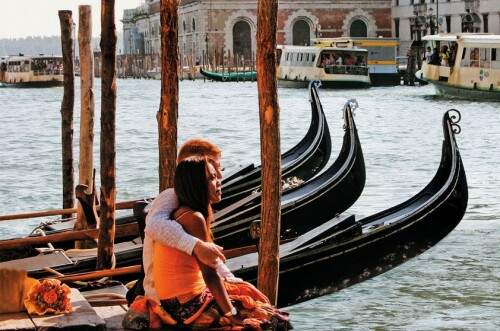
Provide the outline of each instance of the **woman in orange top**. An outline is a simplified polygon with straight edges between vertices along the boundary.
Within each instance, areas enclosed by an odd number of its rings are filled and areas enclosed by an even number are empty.
[[[289,327],[288,320],[286,315],[270,305],[268,300],[263,294],[250,284],[245,282],[227,283],[220,277],[216,270],[204,265],[194,257],[172,248],[155,243],[154,252],[154,276],[156,289],[161,301],[162,307],[181,325],[197,329],[204,329],[214,327],[225,327],[224,330],[238,330],[242,328],[260,330],[270,323],[271,319],[278,322],[282,329]],[[179,201],[179,207],[172,216],[182,225],[186,232],[204,241],[209,242],[213,241],[210,225],[213,218],[211,205],[221,200],[221,183],[213,166],[205,157],[191,157],[184,160],[177,165],[174,181],[174,188]]]

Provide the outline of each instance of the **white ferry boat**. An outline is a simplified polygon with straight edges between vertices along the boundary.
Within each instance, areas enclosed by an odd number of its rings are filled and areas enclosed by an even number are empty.
[[[323,87],[350,88],[362,88],[370,86],[370,81],[367,64],[367,51],[364,49],[328,47],[321,48],[313,46],[290,46],[284,45],[278,47],[277,54],[278,59],[277,78],[280,86],[295,87],[300,87],[307,86],[310,80],[320,80]]]
[[[28,56],[20,55],[18,56],[10,56],[6,59],[4,64],[0,69],[3,71],[1,75],[3,83],[8,86],[27,87],[42,87],[59,86],[63,85],[64,78],[63,73],[63,64],[62,57],[58,56]]]
[[[500,35],[496,35],[472,33],[464,33],[462,34],[441,34],[424,36],[423,40],[427,42],[426,48],[430,47],[433,54],[425,60],[421,69],[416,76],[433,84],[441,95],[472,99],[489,99],[500,100]]]

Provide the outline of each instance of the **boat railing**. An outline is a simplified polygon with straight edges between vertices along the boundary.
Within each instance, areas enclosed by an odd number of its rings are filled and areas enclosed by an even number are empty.
[[[49,75],[63,75],[63,69],[44,69],[40,70],[33,70],[34,76]]]
[[[324,67],[325,73],[330,74],[341,74],[360,75],[364,75],[364,76],[368,75],[368,67],[366,66],[354,65],[327,65]]]

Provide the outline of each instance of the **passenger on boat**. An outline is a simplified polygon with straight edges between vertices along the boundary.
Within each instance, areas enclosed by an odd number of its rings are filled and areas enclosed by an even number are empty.
[[[143,276],[138,280],[136,284],[127,294],[127,299],[130,305],[137,295],[144,295],[158,302],[158,297],[155,288],[153,273],[153,268],[154,254],[153,247],[155,242],[159,242],[195,257],[206,265],[217,268],[225,258],[221,251],[223,248],[211,243],[202,241],[191,235],[185,232],[180,224],[171,220],[170,214],[178,207],[178,200],[173,188],[169,188],[160,193],[148,207],[148,214],[146,218],[145,235],[143,246]],[[177,163],[188,157],[195,156],[207,156],[215,169],[219,177],[222,178],[221,159],[221,151],[219,147],[212,143],[204,139],[191,139],[182,145],[178,154]]]
[[[450,47],[449,65],[452,69],[453,67],[456,59],[457,47],[456,43],[453,43]]]
[[[470,59],[470,67],[479,67],[479,49],[477,48],[473,48],[472,50],[471,48]]]
[[[448,47],[447,45],[443,45],[441,49],[440,57],[441,61],[441,66],[449,66],[449,56]]]
[[[277,325],[277,330],[285,330],[288,325],[288,318],[286,314],[271,306],[268,299],[251,284],[239,280],[227,282],[216,271],[188,254],[156,242],[154,246],[154,276],[155,284],[162,308],[180,325],[198,329],[229,327],[243,326],[245,330],[261,330],[265,326]],[[215,168],[206,157],[195,156],[182,160],[177,166],[174,179],[174,188],[179,201],[179,207],[172,215],[179,224],[190,234],[205,242],[213,242],[213,237],[210,227],[213,217],[211,205],[221,200],[221,184]]]
[[[353,57],[349,54],[347,56],[346,54],[345,61],[345,65],[350,66],[354,65],[354,61]]]
[[[439,55],[438,50],[437,48],[434,48],[431,57],[429,64],[434,65],[440,65],[440,59]]]
[[[430,64],[432,55],[432,51],[430,46],[429,45],[426,49],[425,55],[425,59],[428,64]]]
[[[336,60],[336,62],[335,60],[336,65],[343,65],[343,60],[341,56],[339,55]]]

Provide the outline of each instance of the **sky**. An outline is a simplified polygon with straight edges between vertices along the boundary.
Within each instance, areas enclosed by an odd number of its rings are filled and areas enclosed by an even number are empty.
[[[49,36],[60,35],[60,27],[58,15],[58,10],[71,10],[73,13],[73,19],[78,26],[78,5],[92,5],[92,34],[96,37],[100,35],[100,0],[0,0],[0,38],[21,38],[29,36]],[[123,10],[138,7],[144,0],[115,0],[115,10],[116,26],[117,32],[122,31],[122,25],[120,21],[123,15]]]

